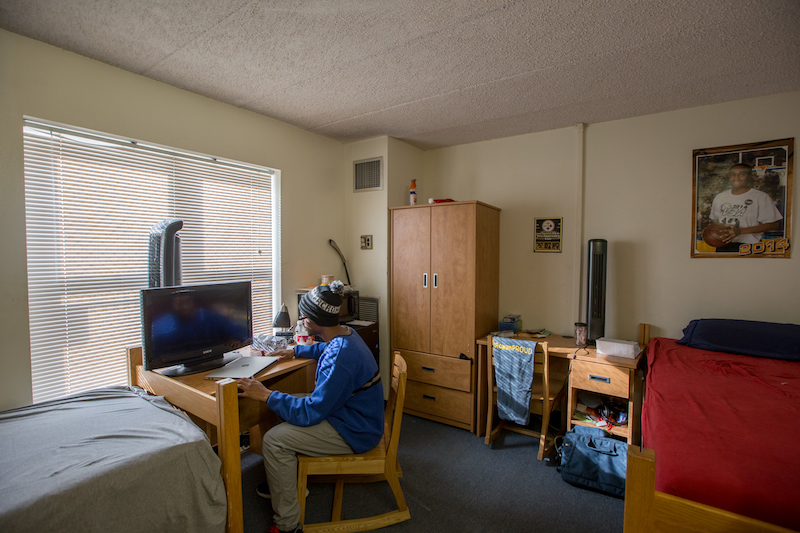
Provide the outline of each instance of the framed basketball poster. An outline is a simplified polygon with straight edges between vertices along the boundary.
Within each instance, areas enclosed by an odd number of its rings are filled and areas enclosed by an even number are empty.
[[[691,257],[756,257],[789,258],[791,251],[791,210],[793,167],[793,138],[780,140],[693,150],[693,212]]]
[[[541,252],[560,253],[562,250],[561,246],[562,242],[562,218],[535,218],[535,235],[534,252]]]

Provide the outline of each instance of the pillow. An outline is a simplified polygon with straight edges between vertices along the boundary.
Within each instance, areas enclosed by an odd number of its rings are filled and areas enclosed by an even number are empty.
[[[676,342],[692,347],[706,350],[800,362],[800,325],[729,319],[701,319],[691,321],[683,331],[684,337]]]

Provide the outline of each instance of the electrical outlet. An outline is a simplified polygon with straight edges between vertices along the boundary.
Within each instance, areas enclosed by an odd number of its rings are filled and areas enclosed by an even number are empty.
[[[361,249],[372,249],[372,235],[363,235],[360,237],[361,241]]]

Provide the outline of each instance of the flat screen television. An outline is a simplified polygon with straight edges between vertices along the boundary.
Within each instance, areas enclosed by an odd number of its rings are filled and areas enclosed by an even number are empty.
[[[240,356],[227,353],[252,343],[252,316],[251,283],[247,281],[198,285],[148,288],[141,290],[141,305],[143,360],[144,368],[148,370],[162,369],[160,373],[170,376],[188,375],[220,367]]]

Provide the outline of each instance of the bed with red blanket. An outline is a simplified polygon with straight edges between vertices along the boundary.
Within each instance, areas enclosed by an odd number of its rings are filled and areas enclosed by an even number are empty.
[[[654,487],[657,495],[665,494],[692,502],[800,532],[800,361],[792,360],[800,347],[799,326],[761,323],[718,320],[718,324],[700,323],[701,330],[687,333],[682,340],[654,337],[647,348],[646,390],[642,414],[643,447],[654,451],[656,459]],[[779,336],[768,338],[773,326],[779,326]],[[626,532],[636,528],[628,527],[628,505],[626,501]],[[726,348],[752,355],[719,351]],[[741,531],[751,530],[751,525],[744,524]],[[707,525],[696,530],[709,530]],[[751,336],[742,342],[745,333]],[[730,530],[730,525],[719,530]]]

